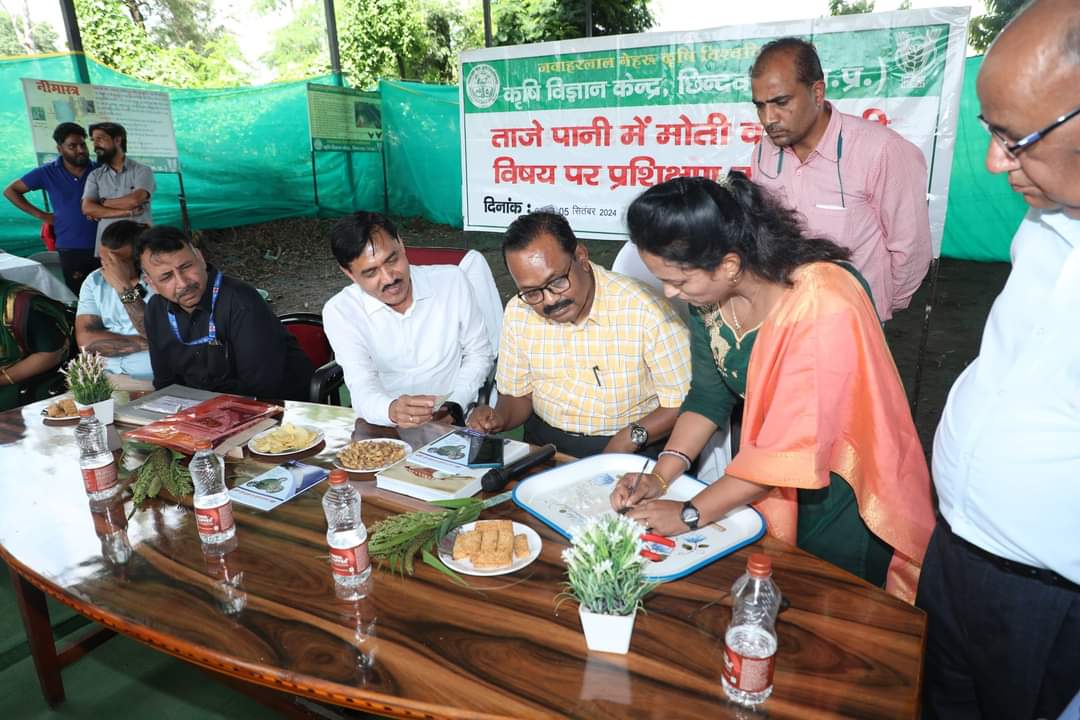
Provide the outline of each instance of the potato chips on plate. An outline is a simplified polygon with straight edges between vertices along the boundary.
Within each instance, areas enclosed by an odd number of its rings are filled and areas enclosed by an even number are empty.
[[[279,427],[259,433],[249,441],[248,448],[254,453],[267,456],[287,455],[304,451],[316,446],[323,438],[323,434],[314,428],[284,423]]]

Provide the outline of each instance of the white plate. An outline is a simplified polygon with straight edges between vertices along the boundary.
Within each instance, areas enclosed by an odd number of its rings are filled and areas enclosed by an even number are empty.
[[[390,463],[377,467],[364,469],[351,468],[339,463],[337,456],[340,450],[335,455],[333,461],[333,466],[351,473],[374,473],[383,470],[400,461],[400,459]],[[381,442],[387,442],[399,445],[405,448],[406,458],[413,452],[412,446],[401,440],[390,438],[371,438],[354,442],[360,443]],[[346,446],[354,443],[348,443]]]
[[[613,512],[608,498],[620,474],[641,472],[643,458],[636,455],[611,453],[598,455],[562,465],[526,478],[514,488],[513,497],[515,503],[568,539],[584,524],[595,517]],[[732,510],[722,518],[701,528],[674,536],[675,548],[649,542],[646,548],[661,556],[663,560],[646,564],[645,575],[650,580],[664,582],[682,577],[759,539],[765,532],[765,521],[753,508],[742,506]],[[693,498],[707,486],[691,476],[683,474],[673,481],[664,497],[669,500],[684,501]],[[649,461],[644,471],[651,469],[653,462]]]
[[[526,535],[529,547],[529,554],[522,558],[516,558],[509,567],[493,569],[476,569],[470,560],[457,561],[453,559],[452,552],[455,537],[457,532],[464,532],[474,529],[476,522],[464,524],[456,531],[447,535],[439,544],[439,558],[450,569],[460,573],[475,576],[496,576],[515,572],[531,564],[540,554],[542,543],[540,537],[532,528],[517,522],[513,522],[513,531],[515,535],[522,534]]]
[[[317,428],[309,426],[297,425],[293,426],[299,428],[315,433],[315,439],[310,443],[303,447],[275,453],[256,450],[253,443],[263,437],[280,430],[282,426],[278,426],[259,433],[252,437],[247,444],[249,451],[253,454],[266,457],[275,457],[291,455],[308,450],[316,446],[322,441],[324,437],[323,433]]]

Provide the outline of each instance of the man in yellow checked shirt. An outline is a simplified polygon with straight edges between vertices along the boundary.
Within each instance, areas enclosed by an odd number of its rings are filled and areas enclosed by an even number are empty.
[[[690,383],[689,331],[669,304],[637,280],[619,275],[590,263],[586,247],[578,241],[564,216],[539,210],[519,218],[507,229],[502,246],[504,259],[519,291],[505,309],[496,377],[499,399],[496,407],[478,406],[469,417],[470,428],[493,433],[525,423],[525,440],[539,444],[554,443],[560,451],[579,458],[604,452],[642,452],[655,457],[673,426]]]

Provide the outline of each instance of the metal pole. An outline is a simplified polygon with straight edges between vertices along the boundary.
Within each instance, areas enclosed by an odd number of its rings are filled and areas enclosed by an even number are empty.
[[[593,36],[592,0],[585,0],[585,16],[586,28],[585,37],[590,38]]]
[[[314,204],[317,209],[319,205],[317,181],[316,160],[316,154],[314,148],[311,152],[312,177],[313,183]]]
[[[84,52],[79,29],[77,15],[73,0],[60,0],[61,7],[69,49],[73,53],[72,58],[79,83],[90,83],[89,71]]]
[[[483,10],[484,31],[485,43],[485,47],[491,47],[493,44],[492,25],[491,14],[491,0],[482,0]]]
[[[324,0],[324,9],[326,30],[327,34],[331,68],[335,85],[340,86],[344,85],[341,69],[339,45],[334,6],[334,0]]]
[[[940,263],[939,258],[934,258],[931,264],[930,274],[931,280],[928,297],[924,311],[924,317],[916,363],[915,375],[912,386],[911,410],[913,421],[917,421],[917,414],[919,405],[923,368],[923,363],[928,342],[928,335],[931,315],[936,299],[936,292]]]
[[[179,191],[178,198],[181,211],[183,229],[186,235],[191,238],[191,228],[186,199],[186,195],[183,182],[182,172],[178,169],[176,173],[178,177],[179,187]]]
[[[382,161],[384,204],[384,214],[389,215],[389,203],[388,182],[387,161],[385,148],[386,146],[385,141],[380,144],[380,153]]]

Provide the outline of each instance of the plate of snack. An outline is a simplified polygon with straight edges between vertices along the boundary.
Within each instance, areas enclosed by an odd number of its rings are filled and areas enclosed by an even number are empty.
[[[381,439],[368,439],[351,442],[338,452],[334,461],[334,466],[349,472],[372,473],[385,469],[405,458],[412,451],[412,447],[403,441],[395,439],[385,438]]]
[[[439,544],[439,558],[449,568],[459,573],[476,576],[494,576],[515,572],[529,565],[539,556],[542,545],[539,535],[530,527],[510,520],[483,520],[463,525],[455,531],[447,535]]]
[[[64,398],[51,403],[42,410],[43,423],[47,425],[68,425],[77,424],[79,420],[78,410],[73,399],[69,398]]]
[[[323,433],[314,428],[290,423],[284,423],[280,426],[256,434],[247,444],[250,451],[255,454],[265,456],[276,456],[289,455],[305,451],[315,447],[323,440]]]

